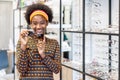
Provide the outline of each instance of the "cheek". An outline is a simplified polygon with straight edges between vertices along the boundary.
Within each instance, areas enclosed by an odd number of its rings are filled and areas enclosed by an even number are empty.
[[[36,28],[34,27],[36,26],[31,26],[32,29]]]
[[[30,28],[34,30],[35,32],[35,29],[36,31],[35,26],[30,25]]]

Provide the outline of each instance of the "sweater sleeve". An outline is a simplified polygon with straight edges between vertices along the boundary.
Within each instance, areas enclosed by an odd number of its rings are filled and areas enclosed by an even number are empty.
[[[58,43],[57,41],[55,48],[54,58],[53,60],[50,56],[46,55],[44,59],[42,61],[51,71],[57,74],[60,70],[61,68],[60,61],[61,63],[60,56],[60,48]]]
[[[17,59],[16,64],[16,66],[19,73],[25,73],[27,71],[28,63],[28,56],[27,55],[28,51],[27,50],[25,51],[21,50],[20,46],[20,42],[19,40],[17,45],[16,52],[17,57],[16,55],[17,58],[16,61]]]

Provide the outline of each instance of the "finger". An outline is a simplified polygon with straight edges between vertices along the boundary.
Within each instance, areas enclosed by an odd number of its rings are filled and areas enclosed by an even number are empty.
[[[43,42],[45,43],[46,39],[45,40],[45,35],[43,38]]]
[[[21,35],[23,37],[28,36],[28,30],[22,30]]]
[[[28,33],[28,30],[26,29],[24,29],[20,32],[24,33]]]
[[[27,32],[29,30],[25,29],[22,29],[22,32]]]
[[[21,38],[25,38],[27,35],[28,34],[22,33],[20,35]]]

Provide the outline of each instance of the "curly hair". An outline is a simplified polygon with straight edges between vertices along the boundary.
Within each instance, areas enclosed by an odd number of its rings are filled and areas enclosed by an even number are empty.
[[[33,4],[29,6],[28,7],[25,14],[25,18],[28,24],[30,24],[30,16],[33,11],[38,10],[43,10],[48,16],[48,21],[51,22],[52,22],[53,17],[53,13],[51,9],[52,8],[50,8],[46,5],[39,3],[35,3],[37,4]]]

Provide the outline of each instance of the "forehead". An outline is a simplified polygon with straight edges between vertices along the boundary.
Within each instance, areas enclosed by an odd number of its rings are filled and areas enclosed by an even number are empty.
[[[36,21],[46,21],[46,19],[41,15],[36,15],[32,18],[32,22],[33,20]]]

